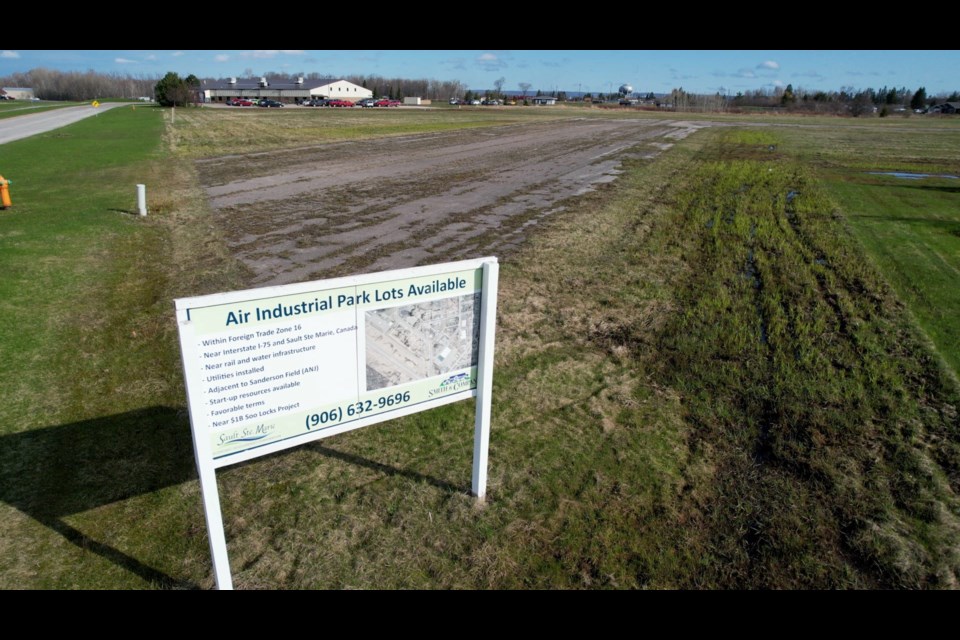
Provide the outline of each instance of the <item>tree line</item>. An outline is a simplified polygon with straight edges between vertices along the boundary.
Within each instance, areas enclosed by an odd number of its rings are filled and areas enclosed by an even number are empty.
[[[0,78],[0,86],[7,86],[33,88],[35,97],[44,100],[62,100],[85,101],[100,98],[136,98],[144,96],[153,96],[158,77],[144,74],[138,75],[89,71],[61,71],[44,68],[38,68],[25,72],[18,72]]]
[[[724,105],[732,109],[754,107],[778,108],[790,111],[836,114],[848,114],[856,116],[874,112],[884,115],[901,110],[925,110],[935,104],[950,101],[960,101],[960,92],[944,93],[929,97],[924,86],[914,90],[903,87],[889,87],[858,89],[848,86],[836,91],[809,90],[789,84],[785,87],[742,92],[731,98],[724,97]]]

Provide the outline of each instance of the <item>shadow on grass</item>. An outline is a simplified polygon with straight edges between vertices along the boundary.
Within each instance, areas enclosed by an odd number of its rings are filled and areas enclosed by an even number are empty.
[[[0,499],[53,530],[78,547],[96,554],[158,586],[168,588],[201,588],[196,583],[170,576],[105,543],[91,538],[63,520],[67,516],[179,484],[197,478],[188,423],[184,415],[169,407],[152,407],[126,413],[4,436],[0,437]]]
[[[130,209],[110,208],[109,207],[108,211],[125,214],[131,216],[140,217],[139,211]]]
[[[472,488],[468,485],[459,487],[449,482],[416,472],[395,467],[353,454],[333,449],[317,442],[309,444],[309,449],[324,456],[337,459],[350,464],[360,466],[388,475],[401,476],[419,482],[427,483],[442,490],[454,493],[469,493]]]
[[[184,413],[168,407],[158,406],[106,417],[0,436],[0,499],[54,531],[79,548],[96,554],[161,588],[200,589],[200,585],[162,572],[119,550],[80,531],[65,521],[66,517],[120,501],[147,494],[197,478],[188,419]],[[413,471],[402,469],[315,443],[306,446],[318,454],[389,475],[401,476],[455,493],[469,491],[469,487],[463,487]],[[290,454],[294,448],[273,455]]]

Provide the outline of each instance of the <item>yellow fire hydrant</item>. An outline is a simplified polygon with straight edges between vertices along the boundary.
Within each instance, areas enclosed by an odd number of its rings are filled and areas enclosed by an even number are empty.
[[[4,209],[12,206],[8,185],[12,182],[4,179],[0,174],[0,209]]]

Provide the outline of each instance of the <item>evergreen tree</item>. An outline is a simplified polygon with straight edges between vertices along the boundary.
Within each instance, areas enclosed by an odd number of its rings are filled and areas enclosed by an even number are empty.
[[[788,106],[794,103],[796,99],[792,85],[793,84],[788,84],[785,89],[781,98],[781,106]]]
[[[154,90],[157,102],[162,106],[185,106],[190,100],[192,92],[190,85],[175,72],[168,72],[165,76],[158,81]],[[191,74],[190,78],[199,86],[199,81]]]
[[[913,109],[923,109],[926,105],[926,91],[924,87],[920,87],[913,95],[910,102],[910,107]]]

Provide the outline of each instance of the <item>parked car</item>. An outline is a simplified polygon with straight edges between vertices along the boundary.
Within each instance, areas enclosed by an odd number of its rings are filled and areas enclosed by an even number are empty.
[[[272,100],[264,99],[259,102],[257,106],[268,108],[277,108],[284,107],[284,104],[280,102]]]
[[[320,98],[316,98],[304,103],[305,106],[317,107],[321,107],[328,106],[329,100]]]
[[[253,101],[246,99],[238,98],[228,102],[228,104],[232,106],[236,106],[249,107],[254,105]]]
[[[383,99],[376,101],[375,106],[378,107],[398,107],[401,105],[401,101],[387,99]]]
[[[376,106],[376,100],[372,98],[367,98],[369,99],[364,99],[357,102],[356,105],[362,107],[367,108]]]
[[[449,101],[449,104],[455,106],[460,104],[460,102],[459,100],[455,98],[451,98]]]
[[[353,101],[338,99],[328,100],[328,106],[333,107],[353,107],[354,105]]]

